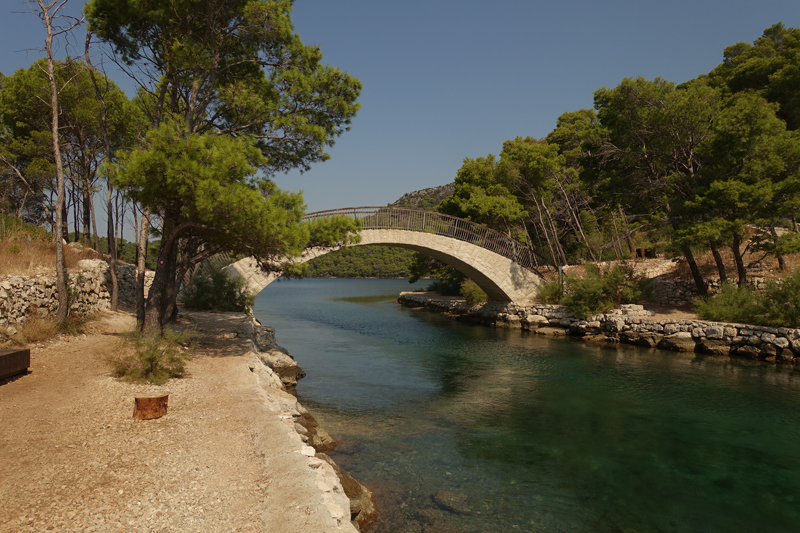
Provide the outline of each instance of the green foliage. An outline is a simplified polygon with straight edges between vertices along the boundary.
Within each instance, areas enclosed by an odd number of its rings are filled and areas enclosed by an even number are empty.
[[[185,306],[191,309],[230,312],[245,312],[252,308],[256,297],[245,290],[243,281],[239,279],[235,280],[229,277],[222,269],[224,265],[207,262],[201,265],[189,283],[180,294],[180,299]]]
[[[460,293],[469,304],[484,302],[488,301],[488,296],[474,281],[467,279],[460,285]]]
[[[190,352],[185,351],[184,347],[190,341],[192,334],[187,331],[177,333],[171,330],[165,330],[162,337],[146,337],[137,332],[131,333],[129,339],[132,343],[133,353],[122,353],[108,358],[114,376],[123,380],[138,383],[151,383],[157,385],[162,385],[172,378],[182,377],[185,372],[186,361],[190,358]]]
[[[385,246],[354,246],[340,249],[318,257],[305,264],[309,266],[303,277],[311,277],[324,278],[328,277],[351,278],[408,278],[413,257],[413,252],[405,249]]]
[[[460,272],[454,268],[440,261],[434,259],[422,253],[416,252],[413,255],[413,260],[410,267],[411,275],[409,279],[409,283],[414,283],[420,279],[425,278],[431,278],[436,280],[428,286],[427,290],[436,292],[445,296],[455,296],[460,294],[460,288],[466,277]]]
[[[556,279],[552,281],[542,283],[537,294],[537,300],[538,300],[546,304],[560,304],[564,295],[564,283]]]
[[[770,280],[764,295],[764,315],[771,326],[796,328],[800,327],[800,268],[793,271],[788,277],[783,278],[780,282]]]
[[[761,321],[762,306],[761,295],[750,286],[738,286],[727,283],[721,286],[719,291],[713,297],[695,299],[695,311],[701,319],[721,322],[744,323],[756,324]]]
[[[16,254],[21,253],[21,249],[19,245],[15,244],[13,245],[12,245],[7,248],[7,252],[11,254]]]
[[[587,263],[585,267],[586,273],[585,277],[569,276],[565,278],[565,295],[562,301],[569,311],[579,316],[588,316],[605,312],[626,303],[633,303],[639,300],[643,292],[643,278],[634,274],[632,266],[625,264],[619,264],[609,268],[602,269],[596,265]]]
[[[780,281],[770,281],[765,292],[761,293],[749,286],[738,287],[731,284],[724,284],[714,297],[697,299],[695,303],[695,310],[700,318],[707,320],[779,327],[800,328],[800,269],[796,269],[792,274]]]

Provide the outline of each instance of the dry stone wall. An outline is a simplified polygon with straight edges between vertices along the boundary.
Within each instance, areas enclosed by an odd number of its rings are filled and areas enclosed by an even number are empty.
[[[17,327],[25,324],[28,319],[35,317],[48,317],[56,312],[58,301],[55,275],[40,274],[33,276],[6,276],[0,279],[0,327]],[[75,312],[86,313],[110,308],[110,294],[108,289],[112,281],[109,266],[105,261],[94,259],[79,260],[77,272],[70,273],[68,283],[71,300],[70,310]],[[125,307],[135,306],[135,266],[127,264],[118,264],[117,269],[120,292],[119,303]],[[152,280],[152,272],[147,272],[146,277],[146,292]]]
[[[696,320],[657,319],[640,305],[625,305],[608,313],[582,318],[571,314],[564,306],[541,304],[522,306],[499,302],[489,302],[485,304],[467,304],[462,300],[437,300],[415,293],[401,293],[398,301],[404,305],[427,308],[467,321],[484,324],[499,328],[524,330],[547,335],[571,335],[591,341],[622,343],[674,351],[704,353],[717,356],[740,357],[784,364],[800,365],[800,330],[791,328],[777,328]]]

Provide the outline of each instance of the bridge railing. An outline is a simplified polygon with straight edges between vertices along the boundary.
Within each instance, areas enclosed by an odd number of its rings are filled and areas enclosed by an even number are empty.
[[[362,229],[397,229],[422,232],[445,236],[469,243],[496,253],[513,261],[532,272],[539,274],[537,256],[525,245],[501,233],[471,221],[435,212],[405,208],[385,207],[353,207],[307,213],[304,220],[310,220],[335,216],[349,216],[361,220]]]

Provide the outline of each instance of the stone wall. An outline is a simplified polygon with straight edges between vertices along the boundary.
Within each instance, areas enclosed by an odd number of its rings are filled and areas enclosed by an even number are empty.
[[[693,303],[694,299],[699,296],[694,281],[692,280],[671,279],[663,275],[652,278],[653,282],[653,293],[650,298],[655,303],[670,305],[687,305]],[[767,283],[766,278],[760,277],[752,277],[747,280],[748,285],[757,290],[762,291],[766,289]],[[719,279],[706,279],[709,294],[713,295],[717,293],[721,285]]]
[[[0,327],[21,326],[31,317],[47,317],[56,312],[58,301],[55,275],[40,275],[31,276],[6,276],[0,279]],[[68,282],[72,299],[71,311],[86,313],[110,308],[110,294],[108,290],[111,280],[109,265],[101,260],[87,259],[79,261],[77,272],[70,273]],[[122,307],[133,307],[135,303],[135,265],[118,264],[118,278],[120,290],[119,302]],[[149,271],[146,275],[146,293],[152,280],[153,273]]]
[[[630,344],[645,347],[684,352],[696,352],[719,356],[741,357],[778,363],[800,365],[800,329],[776,328],[695,320],[657,319],[640,305],[622,305],[621,309],[585,318],[573,316],[564,306],[541,304],[522,306],[499,302],[471,305],[461,300],[438,300],[416,293],[401,293],[398,302],[404,305],[430,309],[466,321],[484,324],[499,328],[524,330],[545,335],[569,335],[592,341]]]

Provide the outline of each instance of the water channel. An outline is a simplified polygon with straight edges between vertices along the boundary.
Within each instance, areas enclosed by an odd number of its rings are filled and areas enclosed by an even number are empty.
[[[274,282],[259,295],[254,311],[263,324],[275,327],[279,344],[287,348],[308,375],[298,386],[298,398],[342,444],[331,456],[357,479],[375,491],[382,514],[374,532],[755,532],[800,532],[800,370],[629,347],[612,347],[463,324],[433,313],[400,307],[393,300],[410,285],[402,280],[307,280]]]

